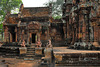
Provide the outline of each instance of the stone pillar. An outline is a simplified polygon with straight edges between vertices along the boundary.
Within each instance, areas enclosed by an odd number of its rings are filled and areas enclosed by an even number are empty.
[[[77,43],[79,40],[79,12],[77,12]]]
[[[51,38],[49,36],[49,26],[47,26],[47,39]]]
[[[25,39],[24,38],[24,30],[22,30],[22,33],[21,40]]]
[[[16,43],[17,41],[17,31],[16,33]]]
[[[27,33],[27,45],[29,45],[29,30]]]
[[[31,44],[31,37],[32,39],[31,33],[29,33],[29,41]]]
[[[10,32],[10,42],[12,42],[12,34]]]
[[[16,43],[17,41],[17,27],[15,27],[16,39]]]
[[[86,41],[90,41],[90,36],[89,25],[90,27],[89,22],[89,18],[88,14],[84,16],[86,17],[84,18],[86,26]]]
[[[37,33],[37,41],[40,41],[40,33]]]
[[[9,36],[8,28],[9,27],[5,26],[4,35],[4,42],[8,42]]]

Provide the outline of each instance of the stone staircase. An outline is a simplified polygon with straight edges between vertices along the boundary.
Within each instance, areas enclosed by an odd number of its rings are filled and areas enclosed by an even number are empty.
[[[6,46],[0,47],[0,56],[8,58],[13,58],[20,59],[29,60],[40,59],[41,57],[42,56],[38,56],[35,54],[35,50],[36,44],[30,44],[32,45],[28,45],[26,46],[27,50],[27,53],[23,54],[20,54],[19,48],[22,48],[20,47],[11,46],[11,47]]]
[[[19,52],[18,53],[18,48],[6,47],[0,47],[0,56],[7,58],[13,58],[18,56]]]
[[[25,57],[24,60],[34,60],[35,54],[35,44],[31,44],[28,48],[27,46],[27,52]]]

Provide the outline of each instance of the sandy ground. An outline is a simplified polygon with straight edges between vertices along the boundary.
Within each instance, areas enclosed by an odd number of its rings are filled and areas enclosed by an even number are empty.
[[[39,65],[40,60],[34,60],[32,61],[19,59],[13,58],[4,58],[0,57],[0,67],[38,67]]]

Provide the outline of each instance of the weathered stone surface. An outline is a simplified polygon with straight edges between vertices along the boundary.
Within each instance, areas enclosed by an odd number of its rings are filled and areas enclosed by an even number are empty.
[[[95,65],[98,66],[100,66],[99,62],[100,64],[99,58],[100,60],[100,52],[98,51],[93,51],[79,50],[68,49],[64,47],[55,47],[53,48],[55,60],[55,65],[58,67],[63,66],[61,67],[66,66],[91,66],[91,65],[95,67]]]
[[[39,47],[35,48],[35,55],[43,55],[43,48],[42,47]]]
[[[21,47],[23,48],[19,48],[19,50],[20,54],[26,54],[27,52],[27,48],[25,47]]]
[[[100,29],[100,25],[98,24],[100,21],[99,22],[100,17],[99,19],[98,15],[100,11],[99,8],[99,0],[94,1],[90,0],[87,1],[83,0],[82,1],[78,0],[69,0],[71,1],[65,0],[65,2],[63,6],[63,17],[66,22],[67,30],[67,38],[66,36],[68,44],[72,44],[72,45],[76,42],[98,42],[100,45],[99,41],[100,43],[100,34],[99,36],[100,32],[99,34]]]

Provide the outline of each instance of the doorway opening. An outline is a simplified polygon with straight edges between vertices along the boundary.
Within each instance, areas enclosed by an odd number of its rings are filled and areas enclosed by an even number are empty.
[[[11,33],[12,35],[12,42],[15,42],[16,38],[15,32]]]
[[[15,42],[16,40],[16,36],[15,27],[10,27],[10,30],[9,30],[11,34],[11,39],[10,37],[11,41],[11,42]]]
[[[32,34],[32,43],[36,43],[36,34]]]

